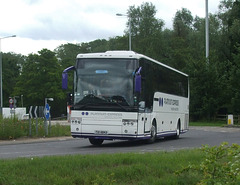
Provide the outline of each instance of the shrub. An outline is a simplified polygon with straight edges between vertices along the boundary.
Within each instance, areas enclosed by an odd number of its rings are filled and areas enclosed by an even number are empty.
[[[30,136],[29,129],[30,131],[30,125],[29,120],[22,121],[15,118],[0,118],[0,140],[13,139],[17,139],[17,138],[29,136],[34,137],[45,137],[46,135],[45,131],[44,120],[42,119],[38,119],[38,123],[36,126],[36,120],[32,120],[31,123],[31,134]],[[68,136],[70,136],[70,128],[69,126],[65,126],[58,124],[54,125],[53,124],[49,130],[49,137]]]
[[[227,142],[223,142],[220,146],[209,147],[208,145],[204,145],[201,149],[205,154],[205,157],[203,161],[198,165],[193,165],[191,164],[181,170],[176,172],[178,175],[183,174],[186,172],[194,171],[201,174],[202,178],[199,184],[216,184],[220,185],[225,184],[236,184],[240,182],[240,146],[237,144],[232,144],[230,147]]]
[[[17,120],[16,118],[5,118],[7,119],[0,118],[0,139],[15,139],[19,137],[27,135],[27,129],[28,127],[26,122]]]

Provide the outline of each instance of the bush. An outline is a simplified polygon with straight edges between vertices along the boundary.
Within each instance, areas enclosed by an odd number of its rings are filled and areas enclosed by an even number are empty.
[[[24,121],[20,121],[15,118],[5,118],[7,119],[0,118],[0,139],[15,139],[24,136],[26,136],[28,132],[27,130],[28,126],[26,122]]]
[[[232,185],[236,184],[240,182],[240,146],[237,144],[232,144],[230,147],[227,142],[223,142],[220,146],[209,147],[208,145],[204,145],[201,149],[205,154],[205,159],[199,164],[201,165],[193,165],[191,164],[181,170],[176,172],[178,175],[183,174],[186,172],[194,171],[199,174],[202,175],[202,180],[198,183],[201,184],[216,184],[220,185],[225,184],[232,184]]]
[[[30,125],[29,120],[24,120],[24,121],[16,119],[17,118],[0,118],[0,140],[12,139],[16,139],[21,137],[25,137],[29,136],[34,137],[45,137],[46,135],[45,131],[44,120],[42,119],[38,119],[38,123],[36,127],[36,120],[32,120],[31,123],[31,135],[29,132],[30,128],[29,127]],[[47,135],[51,137],[66,136],[70,136],[70,130],[69,126],[65,126],[58,124],[51,126],[51,128],[49,128],[49,135]]]

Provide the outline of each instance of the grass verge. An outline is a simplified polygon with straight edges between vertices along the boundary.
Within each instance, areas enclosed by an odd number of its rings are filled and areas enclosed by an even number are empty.
[[[214,122],[208,122],[200,121],[202,122],[198,121],[200,122],[191,122],[190,121],[189,126],[205,126],[220,127],[228,125],[226,123],[222,121]]]
[[[4,119],[0,117],[0,140],[16,139],[21,137],[25,137],[30,135],[30,131],[29,129],[30,127],[29,120],[25,120],[25,121],[14,119],[9,119],[11,118]],[[71,135],[70,130],[70,126],[61,125],[59,124],[53,125],[48,129],[49,131],[49,135],[47,136],[45,130],[44,121],[43,119],[39,119],[37,124],[36,125],[36,120],[31,122],[31,137],[53,137],[65,136],[69,136]]]
[[[137,184],[141,185],[150,184],[195,184],[200,180],[201,176],[196,174],[183,174],[180,176],[175,175],[176,171],[189,164],[199,164],[204,155],[202,151],[196,149],[194,150],[187,150],[172,152],[162,152],[138,154],[134,153],[122,154],[83,155],[67,156],[60,156],[37,158],[22,158],[11,160],[0,160],[0,184],[23,184],[27,185],[36,184],[54,184],[83,185],[93,184],[97,185],[104,184],[108,185],[113,184],[118,184],[122,185],[129,184]]]

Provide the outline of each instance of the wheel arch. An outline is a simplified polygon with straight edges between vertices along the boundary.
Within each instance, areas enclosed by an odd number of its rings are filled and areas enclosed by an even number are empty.
[[[179,129],[181,132],[181,120],[182,119],[178,118],[177,125],[176,129],[178,126],[179,124]]]
[[[156,124],[154,125],[157,126],[157,122],[156,118],[153,118],[152,120],[152,124]]]

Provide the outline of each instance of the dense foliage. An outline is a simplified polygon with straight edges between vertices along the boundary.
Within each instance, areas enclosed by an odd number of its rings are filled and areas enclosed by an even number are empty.
[[[208,59],[205,58],[205,19],[197,16],[193,17],[190,11],[184,8],[177,11],[173,19],[173,29],[164,28],[164,21],[155,17],[157,11],[155,7],[152,3],[143,3],[140,7],[131,6],[128,10],[128,15],[132,18],[126,23],[127,27],[124,35],[108,39],[100,39],[87,43],[72,44],[70,43],[62,45],[52,51],[45,49],[41,50],[38,54],[31,54],[28,56],[23,56],[12,53],[3,54],[3,75],[4,105],[7,106],[8,99],[7,97],[16,95],[18,96],[23,95],[24,99],[24,106],[37,105],[43,105],[45,97],[52,97],[56,100],[52,104],[53,116],[58,116],[66,112],[66,92],[61,91],[61,73],[64,68],[74,64],[77,53],[102,52],[109,50],[128,50],[128,28],[131,23],[132,31],[132,50],[136,52],[144,54],[184,72],[190,75],[191,94],[190,113],[192,119],[212,119],[219,113],[228,113],[239,114],[240,110],[239,106],[240,100],[240,84],[238,80],[240,77],[240,33],[239,29],[240,25],[240,0],[224,0],[220,3],[218,12],[209,16],[210,46],[210,55]]]
[[[239,184],[240,178],[240,171],[239,167],[240,163],[239,157],[240,159],[240,146],[237,144],[232,144],[230,147],[227,142],[223,142],[220,146],[216,146],[210,147],[208,145],[204,145],[201,149],[205,154],[205,158],[204,159],[201,163],[196,165],[192,164],[190,164],[186,167],[181,170],[176,172],[179,176],[179,174],[184,174],[188,176],[192,174],[196,173],[202,177],[202,178],[198,184],[205,185],[209,184],[213,185],[217,184],[219,185],[228,184],[232,185]]]

